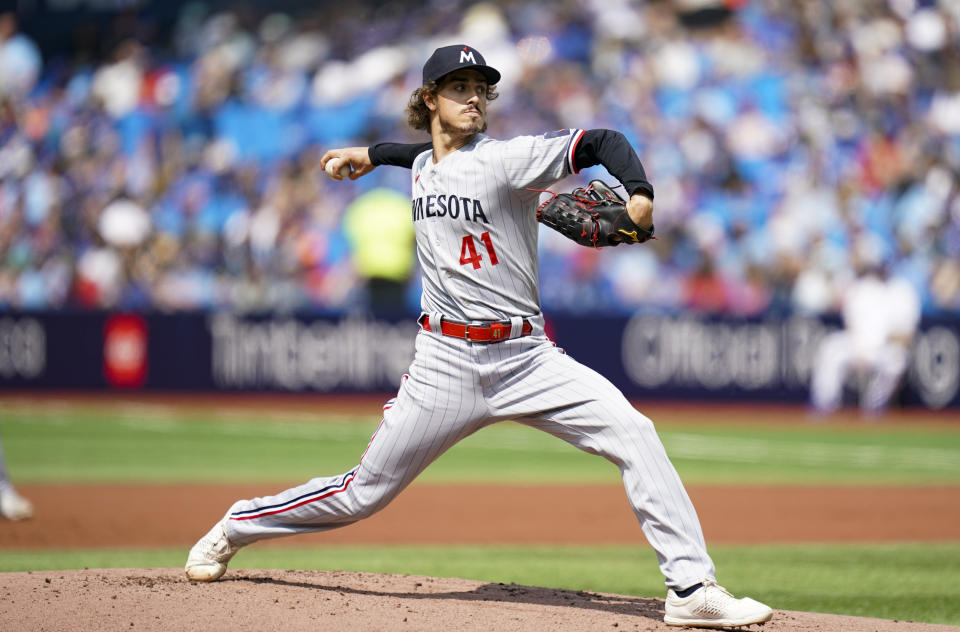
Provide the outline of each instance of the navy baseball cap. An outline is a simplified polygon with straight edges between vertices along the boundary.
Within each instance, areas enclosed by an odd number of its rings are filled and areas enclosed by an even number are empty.
[[[494,85],[500,80],[501,76],[497,70],[490,66],[486,65],[485,61],[481,54],[475,49],[466,45],[458,44],[437,48],[423,66],[423,84],[438,80],[445,75],[458,69],[471,69],[476,70],[483,74],[489,85]]]

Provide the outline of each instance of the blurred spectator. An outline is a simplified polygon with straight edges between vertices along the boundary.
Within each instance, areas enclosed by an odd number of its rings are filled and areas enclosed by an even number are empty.
[[[362,194],[346,208],[343,221],[345,234],[350,245],[354,267],[365,282],[369,306],[374,313],[385,314],[405,313],[408,309],[405,300],[406,287],[415,263],[414,241],[415,235],[410,215],[410,200],[408,196],[387,188],[378,188]]]
[[[42,64],[40,52],[35,43],[26,35],[18,31],[18,24],[16,14],[11,12],[1,12],[0,17],[0,99],[18,100],[27,96],[34,87],[40,75]]]
[[[111,63],[101,66],[94,74],[92,80],[92,94],[113,118],[118,119],[132,112],[140,103],[143,80],[145,51],[141,45],[134,41],[126,41],[117,47],[114,58]]]
[[[729,302],[726,288],[722,280],[716,273],[713,261],[709,255],[703,255],[702,259],[693,272],[688,276],[686,281],[683,307],[694,312],[709,313],[726,313]]]

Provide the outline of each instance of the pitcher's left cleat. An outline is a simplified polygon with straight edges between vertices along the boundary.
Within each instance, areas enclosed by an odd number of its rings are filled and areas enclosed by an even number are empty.
[[[210,582],[219,579],[225,572],[229,561],[242,546],[231,543],[226,534],[224,524],[228,517],[224,517],[204,536],[193,546],[189,553],[185,568],[188,579],[201,582]]]
[[[735,598],[727,591],[713,580],[705,579],[702,587],[687,597],[681,599],[673,590],[669,590],[665,604],[664,622],[669,625],[726,629],[764,623],[772,618],[773,610],[766,605],[749,598]]]

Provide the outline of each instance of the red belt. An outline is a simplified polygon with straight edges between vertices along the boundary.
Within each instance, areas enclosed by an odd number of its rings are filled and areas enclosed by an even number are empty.
[[[448,336],[463,339],[473,342],[496,343],[510,338],[511,325],[509,321],[492,323],[485,325],[471,325],[443,320],[441,320],[441,334]],[[521,336],[531,335],[533,329],[531,323],[525,318],[522,323]],[[430,326],[429,317],[424,315],[421,323],[424,330],[433,331]]]

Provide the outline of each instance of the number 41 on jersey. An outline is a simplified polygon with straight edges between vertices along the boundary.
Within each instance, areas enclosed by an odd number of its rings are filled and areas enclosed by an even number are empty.
[[[469,234],[463,237],[461,248],[460,261],[460,265],[472,264],[474,269],[480,269],[483,256],[477,252],[474,237]],[[490,265],[496,265],[499,263],[489,232],[483,232],[480,237],[486,249]]]

